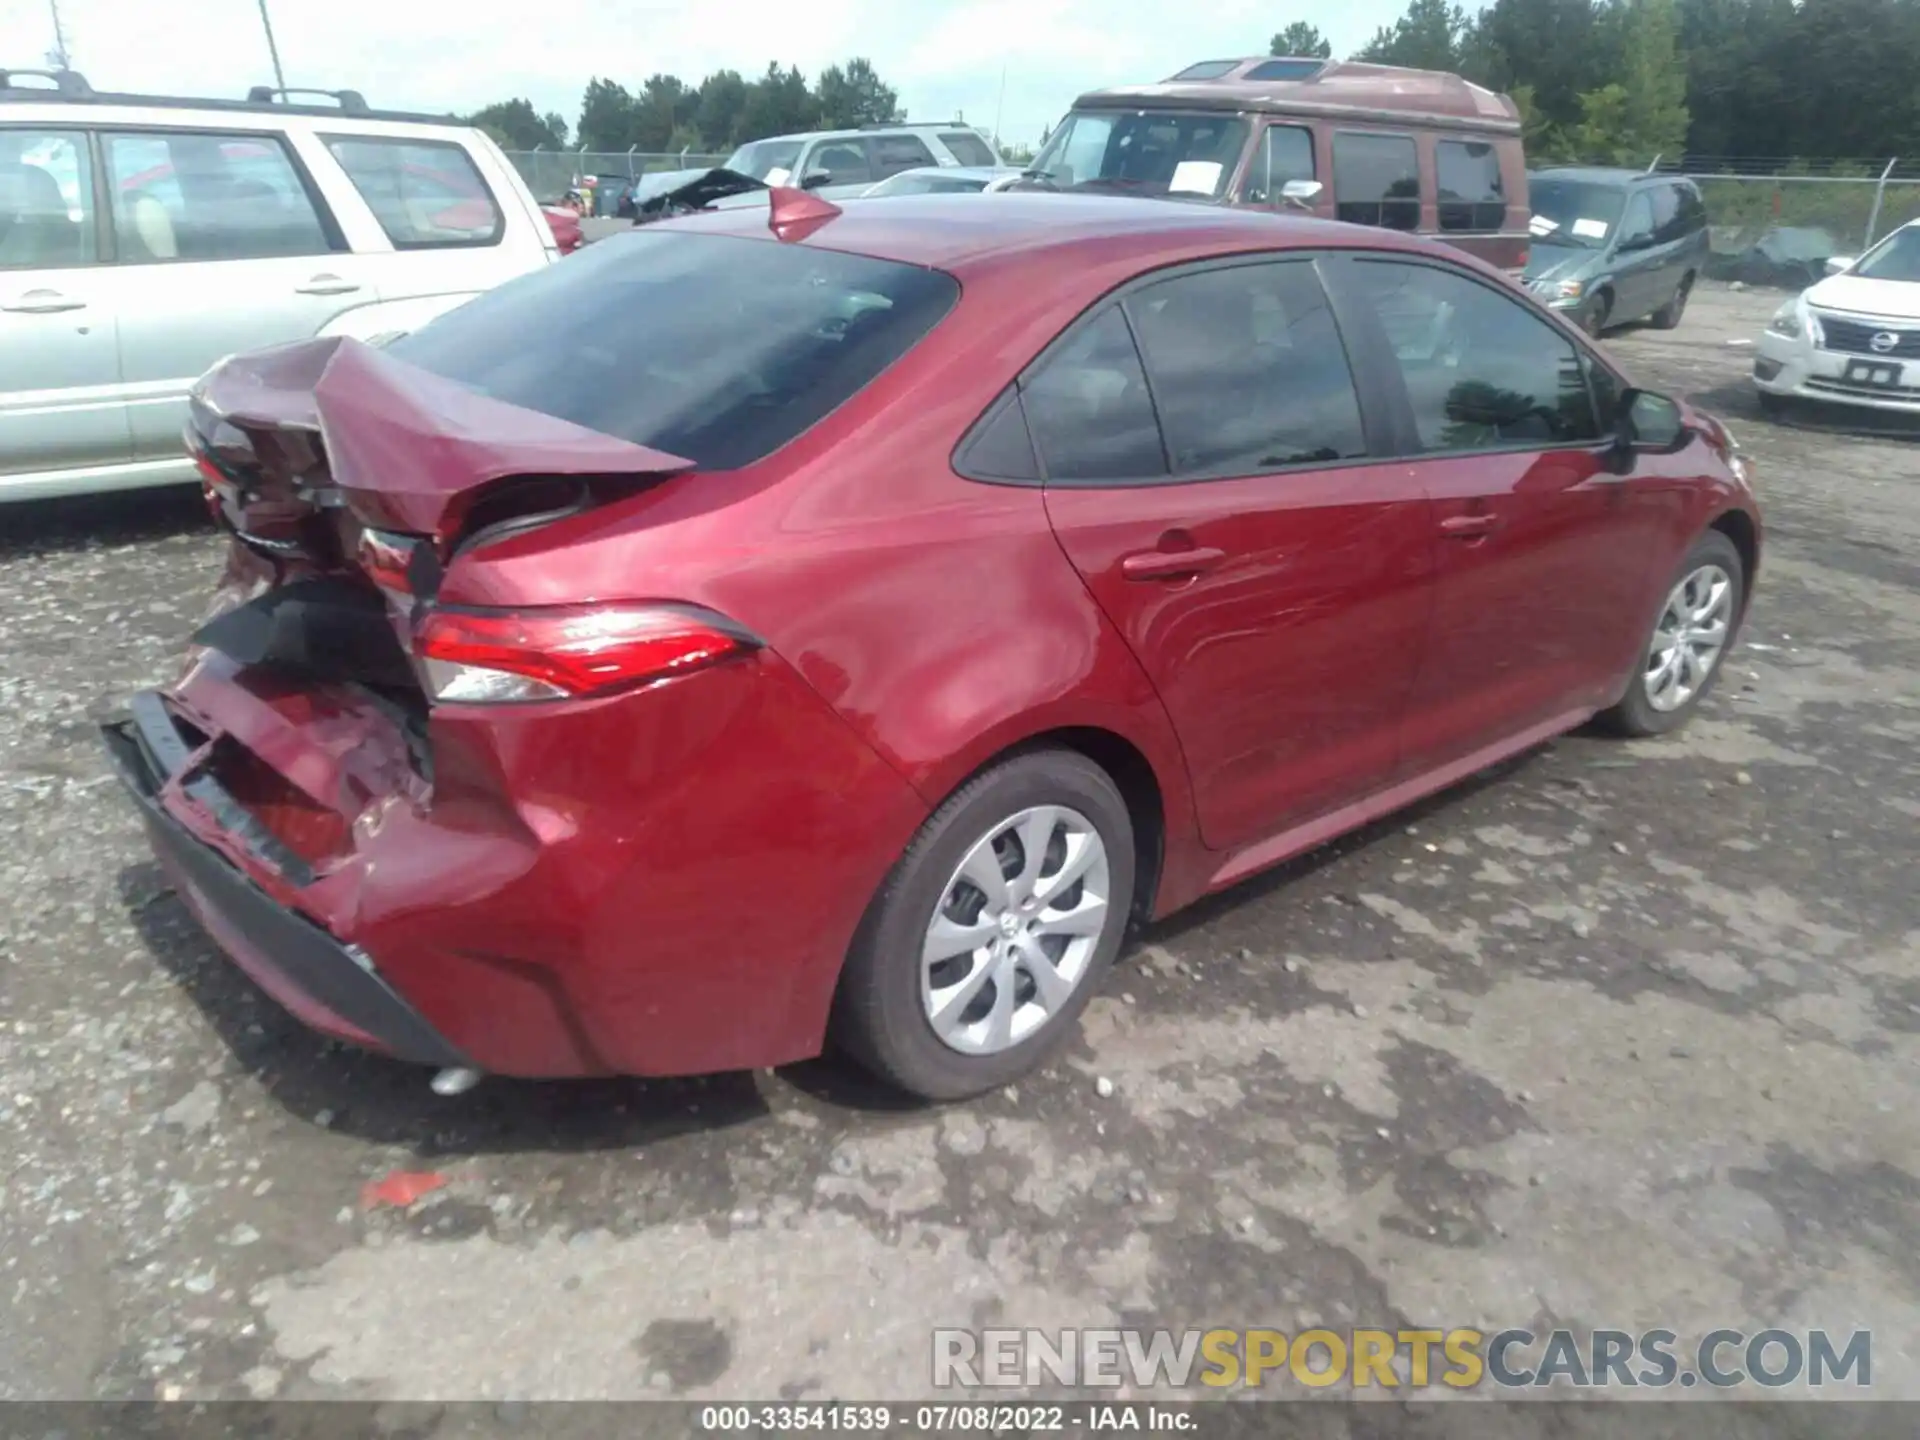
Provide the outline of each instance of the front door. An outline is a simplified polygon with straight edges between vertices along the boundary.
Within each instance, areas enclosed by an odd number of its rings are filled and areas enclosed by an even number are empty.
[[[1408,712],[1407,772],[1421,774],[1539,726],[1608,704],[1642,626],[1647,573],[1671,521],[1638,485],[1606,470],[1604,432],[1595,381],[1612,382],[1561,329],[1505,290],[1443,264],[1376,257],[1357,260],[1338,272],[1355,317],[1379,322],[1406,400],[1402,444],[1432,502],[1437,566],[1432,629]]]
[[[0,126],[0,489],[49,488],[79,470],[125,464],[129,455],[128,421],[117,387],[116,318],[99,251],[92,163],[83,132]]]
[[[1136,288],[1091,317],[1022,383],[1021,397],[1047,473],[1047,512],[1065,551],[1151,678],[1170,714],[1189,767],[1203,839],[1213,849],[1232,850],[1307,821],[1380,788],[1396,767],[1399,730],[1429,617],[1432,552],[1429,506],[1407,466],[1374,462],[1374,416],[1364,413],[1315,261],[1295,260],[1212,264]]]

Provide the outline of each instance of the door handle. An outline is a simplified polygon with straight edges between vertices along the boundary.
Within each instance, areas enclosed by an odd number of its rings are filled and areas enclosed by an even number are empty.
[[[359,290],[361,285],[330,274],[322,274],[314,277],[306,283],[295,287],[295,293],[322,296],[329,296],[351,293]]]
[[[1498,527],[1499,521],[1497,516],[1490,514],[1467,514],[1447,517],[1440,522],[1441,532],[1448,537],[1469,539],[1481,537]]]
[[[1225,552],[1216,548],[1194,548],[1180,551],[1147,551],[1125,556],[1120,564],[1124,578],[1135,580],[1167,579],[1198,575],[1214,568],[1225,558]]]
[[[72,298],[51,289],[35,289],[24,293],[19,299],[0,305],[0,311],[29,314],[53,314],[86,308],[86,301]]]

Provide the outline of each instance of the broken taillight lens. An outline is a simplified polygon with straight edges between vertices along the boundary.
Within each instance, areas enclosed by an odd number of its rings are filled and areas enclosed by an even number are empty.
[[[668,605],[616,604],[601,606],[512,610],[435,609],[424,617],[415,632],[414,648],[435,701],[485,705],[603,695],[701,669],[749,652],[760,644],[752,635],[716,615],[692,608]]]

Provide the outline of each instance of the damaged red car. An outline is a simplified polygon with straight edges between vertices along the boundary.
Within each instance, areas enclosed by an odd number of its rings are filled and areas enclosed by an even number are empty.
[[[1003,1085],[1068,1038],[1127,931],[1598,715],[1630,735],[1672,729],[1707,695],[1743,618],[1760,554],[1760,518],[1733,440],[1713,418],[1632,386],[1601,351],[1473,259],[1391,232],[1149,200],[1041,194],[846,203],[775,189],[767,206],[674,218],[618,236],[470,303],[383,349],[331,338],[230,360],[199,386],[189,436],[232,553],[224,589],[176,684],[135,696],[105,740],[180,893],[225,952],[317,1030],[460,1075],[662,1075],[777,1065],[819,1053],[830,1037],[884,1078],[928,1098]]]

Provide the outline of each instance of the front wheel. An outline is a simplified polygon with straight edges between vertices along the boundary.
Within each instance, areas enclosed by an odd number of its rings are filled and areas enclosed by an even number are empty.
[[[1598,339],[1602,336],[1610,320],[1612,309],[1612,297],[1608,292],[1602,291],[1591,302],[1581,316],[1581,326],[1590,337]]]
[[[1709,530],[1692,546],[1672,582],[1625,695],[1613,708],[1598,717],[1602,724],[1626,736],[1649,736],[1672,731],[1686,722],[1713,687],[1742,612],[1745,577],[1740,552],[1723,532]]]
[[[1132,909],[1135,881],[1134,834],[1126,802],[1106,772],[1079,753],[1046,749],[1016,756],[976,776],[929,817],[873,902],[857,934],[835,1000],[835,1038],[863,1066],[901,1089],[930,1100],[955,1100],[1007,1084],[1036,1067],[1065,1039],[1117,953]]]

